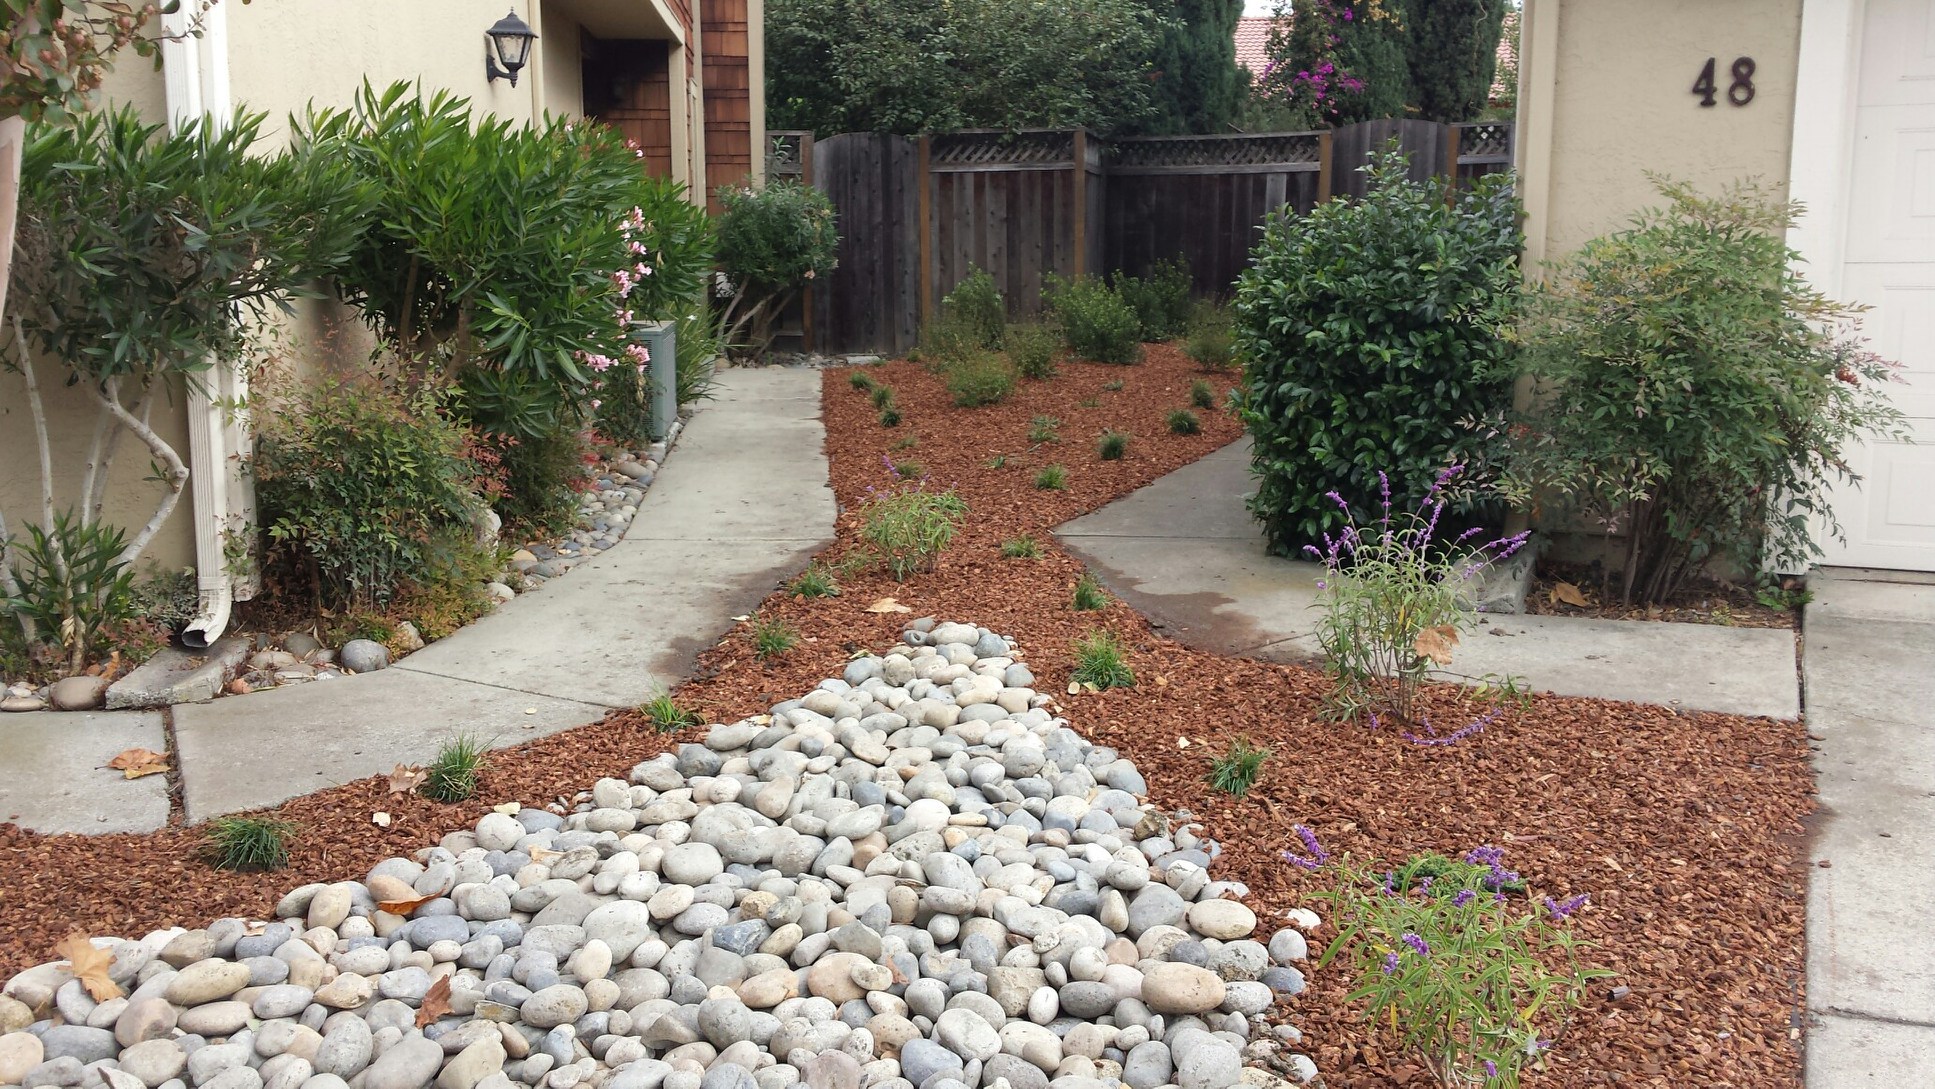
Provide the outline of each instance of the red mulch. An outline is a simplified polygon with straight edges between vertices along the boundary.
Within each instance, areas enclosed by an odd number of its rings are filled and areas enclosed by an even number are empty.
[[[1052,528],[1238,437],[1234,420],[1204,411],[1202,436],[1169,436],[1162,417],[1184,402],[1193,373],[1174,349],[1154,345],[1140,368],[1067,363],[1055,381],[1023,384],[1006,404],[970,410],[952,408],[938,379],[903,361],[868,371],[894,386],[906,422],[885,430],[842,370],[827,373],[823,396],[833,483],[843,511],[833,562],[851,546],[865,488],[887,482],[881,457],[920,460],[935,483],[957,485],[971,507],[967,526],[933,571],[897,584],[877,572],[848,575],[837,598],[801,601],[776,592],[760,610],[799,629],[802,645],[775,662],[756,662],[743,624],[701,656],[699,674],[677,693],[712,719],[735,719],[837,674],[850,652],[891,644],[904,617],[865,611],[887,595],[914,611],[984,624],[1018,638],[1045,691],[1064,686],[1074,637],[1102,625],[1126,638],[1137,687],[1061,699],[1077,730],[1136,759],[1160,804],[1194,811],[1226,849],[1216,872],[1246,882],[1262,919],[1304,903],[1323,911],[1309,877],[1278,860],[1296,822],[1313,826],[1331,850],[1386,859],[1497,843],[1538,894],[1591,893],[1574,931],[1596,944],[1588,959],[1617,973],[1598,987],[1531,1086],[1795,1086],[1801,1078],[1796,1027],[1803,1000],[1804,822],[1813,805],[1806,736],[1800,724],[1573,698],[1536,697],[1460,745],[1421,749],[1391,731],[1329,725],[1317,717],[1322,677],[1307,669],[1197,652],[1162,637],[1126,605],[1077,614],[1068,597],[1082,566],[1053,543]],[[626,712],[604,723],[500,752],[477,803],[454,807],[387,795],[379,778],[296,800],[276,812],[304,827],[297,865],[278,874],[236,878],[188,860],[195,834],[175,827],[150,836],[37,837],[0,825],[0,970],[39,961],[68,926],[130,934],[177,921],[265,911],[280,891],[305,881],[358,876],[376,859],[429,843],[507,797],[541,803],[623,770],[665,744]],[[1323,970],[1287,1009],[1330,1086],[1424,1086],[1433,1081],[1348,1004],[1341,971]],[[1241,802],[1209,794],[1201,782],[1210,758],[1242,735],[1274,750],[1257,787]],[[1428,695],[1435,721],[1458,726],[1480,710],[1460,689],[1443,688]],[[1136,435],[1122,463],[1098,462],[1091,440],[1105,426]],[[1025,432],[1037,413],[1061,417],[1061,446],[1030,451]],[[1069,468],[1067,493],[1034,491],[1033,469],[1053,461]],[[1039,560],[1001,559],[998,542],[1027,532],[1044,547]],[[397,816],[388,831],[367,823],[376,808]],[[1010,455],[1005,468],[985,467],[995,453]],[[913,448],[888,449],[911,433]]]
[[[1527,596],[1527,612],[1534,614],[1626,620],[1696,623],[1740,627],[1796,629],[1797,609],[1769,607],[1758,600],[1753,587],[1709,579],[1692,580],[1664,606],[1627,606],[1620,603],[1618,583],[1611,572],[1591,566],[1540,561]],[[1580,593],[1587,603],[1582,607],[1560,599],[1565,582]]]

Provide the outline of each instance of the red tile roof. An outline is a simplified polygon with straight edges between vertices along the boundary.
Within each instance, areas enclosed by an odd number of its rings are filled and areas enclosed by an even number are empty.
[[[1240,17],[1234,37],[1237,64],[1248,69],[1260,78],[1268,61],[1267,48],[1274,18],[1269,16]]]

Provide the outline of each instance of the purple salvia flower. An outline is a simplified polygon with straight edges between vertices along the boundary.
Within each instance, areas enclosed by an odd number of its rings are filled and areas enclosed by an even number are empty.
[[[1383,973],[1387,975],[1396,971],[1399,965],[1399,954],[1395,952],[1389,952],[1384,959],[1382,969]]]
[[[1567,917],[1588,902],[1588,894],[1581,893],[1560,902],[1556,902],[1549,896],[1543,898],[1543,904],[1553,917],[1562,919]]]
[[[1474,890],[1468,888],[1460,890],[1452,900],[1452,907],[1462,908],[1469,905],[1477,898]]]
[[[1395,874],[1393,871],[1388,871],[1384,876],[1384,882],[1382,888],[1383,893],[1387,895],[1397,895],[1397,890]]]
[[[1421,880],[1417,890],[1421,893],[1428,893],[1435,880],[1433,876],[1424,876]]]
[[[1431,957],[1431,949],[1427,942],[1419,934],[1407,932],[1400,939],[1421,957]]]
[[[1498,1068],[1493,1060],[1487,1059],[1482,1062],[1488,1078],[1494,1078],[1498,1077]]]
[[[1425,723],[1427,736],[1408,731],[1403,735],[1405,739],[1421,746],[1446,746],[1456,744],[1483,731],[1485,727],[1503,715],[1503,708],[1494,708],[1465,726],[1449,734],[1440,736],[1432,732],[1427,719]]]
[[[1322,847],[1313,830],[1299,823],[1294,830],[1314,859],[1320,864],[1327,862],[1330,857],[1329,852]]]

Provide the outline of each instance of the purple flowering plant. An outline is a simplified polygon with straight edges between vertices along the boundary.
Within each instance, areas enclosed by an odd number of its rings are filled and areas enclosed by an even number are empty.
[[[944,551],[966,516],[968,507],[954,488],[935,488],[926,477],[909,479],[890,457],[882,457],[890,482],[886,487],[869,486],[860,510],[864,517],[861,537],[878,561],[885,564],[898,582],[918,571],[931,570],[940,552]]]
[[[1331,717],[1345,721],[1394,719],[1424,728],[1405,735],[1420,745],[1450,745],[1482,730],[1495,716],[1487,716],[1451,734],[1439,735],[1416,715],[1416,697],[1423,683],[1434,675],[1445,675],[1461,633],[1472,625],[1475,613],[1471,583],[1487,566],[1511,556],[1526,543],[1524,532],[1481,542],[1485,530],[1478,526],[1446,539],[1439,531],[1451,490],[1459,484],[1465,467],[1455,464],[1442,470],[1421,502],[1411,510],[1394,509],[1389,478],[1379,471],[1381,509],[1373,520],[1361,522],[1346,500],[1334,490],[1326,496],[1345,516],[1341,531],[1323,534],[1323,546],[1305,546],[1310,556],[1324,564],[1317,603],[1323,614],[1315,629],[1332,683],[1326,706]]]
[[[1485,844],[1458,858],[1428,852],[1391,868],[1330,853],[1310,828],[1299,825],[1299,845],[1282,856],[1290,865],[1329,878],[1328,899],[1338,934],[1317,961],[1318,970],[1340,958],[1353,968],[1356,984],[1348,999],[1365,1002],[1366,1016],[1374,1025],[1388,1025],[1393,1036],[1446,1086],[1515,1089],[1525,1071],[1537,1068],[1584,998],[1590,983],[1612,973],[1584,965],[1579,954],[1590,945],[1571,936],[1566,920],[1590,902],[1584,893],[1561,900],[1530,896],[1523,879],[1506,865],[1503,849]]]

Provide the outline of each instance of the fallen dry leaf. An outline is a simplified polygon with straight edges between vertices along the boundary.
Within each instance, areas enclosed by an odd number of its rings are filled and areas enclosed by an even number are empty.
[[[1585,596],[1578,586],[1569,582],[1561,581],[1553,586],[1550,592],[1551,599],[1556,602],[1560,602],[1577,607],[1584,608],[1589,607],[1589,603]]]
[[[515,801],[508,801],[492,807],[493,812],[504,815],[514,815],[522,810],[523,807],[522,803]]]
[[[371,823],[379,827],[388,828],[392,821],[392,816],[387,812],[379,811],[372,814]]]
[[[84,933],[75,930],[55,945],[54,952],[68,962],[68,970],[78,980],[97,1003],[120,997],[123,993],[120,986],[110,978],[109,972],[113,959],[112,951],[96,947]]]
[[[1458,644],[1458,634],[1455,626],[1447,624],[1421,631],[1415,639],[1413,648],[1419,657],[1428,659],[1441,667],[1451,664],[1453,648]]]
[[[867,612],[879,614],[898,614],[911,613],[913,608],[901,604],[893,597],[882,597],[865,608]]]
[[[428,770],[420,765],[407,765],[398,763],[389,777],[389,790],[391,794],[408,794],[413,792],[428,778]]]
[[[129,780],[166,772],[168,768],[166,755],[143,748],[131,748],[116,755],[105,767],[109,769],[122,771],[125,779]]]
[[[240,695],[249,694],[254,690],[248,681],[242,678],[237,678],[228,683],[227,689],[231,694]]]
[[[423,905],[438,898],[435,894],[407,899],[378,902],[379,910],[402,917],[407,917],[417,909]]]
[[[450,999],[451,988],[450,977],[446,975],[441,977],[434,982],[424,996],[416,1016],[416,1026],[421,1030],[451,1012]]]
[[[533,863],[543,863],[562,857],[565,852],[535,846],[529,849],[529,854]]]

